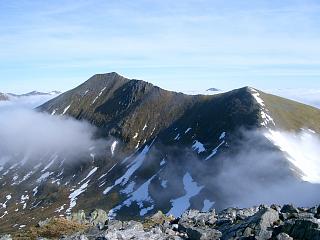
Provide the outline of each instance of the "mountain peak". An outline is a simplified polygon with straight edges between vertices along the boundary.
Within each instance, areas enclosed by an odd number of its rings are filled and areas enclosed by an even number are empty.
[[[102,73],[94,74],[93,77],[97,76],[112,77],[119,77],[124,78],[124,77],[116,72],[110,72],[106,73]]]
[[[315,132],[320,132],[320,117],[319,110],[268,94],[250,87],[245,87],[214,95],[189,95],[167,91],[140,80],[128,79],[114,72],[93,76],[83,84],[45,103],[36,109],[54,115],[66,115],[78,120],[84,120],[96,126],[96,136],[104,138],[109,142],[103,145],[103,150],[90,146],[75,150],[75,157],[66,155],[62,152],[58,154],[52,148],[52,153],[44,152],[42,157],[35,156],[35,161],[40,158],[41,164],[34,170],[33,161],[30,166],[8,162],[2,169],[0,182],[3,192],[0,200],[8,207],[0,209],[7,228],[12,228],[21,215],[30,212],[30,216],[42,207],[41,217],[63,214],[67,215],[79,209],[90,210],[94,204],[109,211],[111,217],[122,218],[134,217],[139,218],[153,214],[158,210],[178,216],[187,208],[208,209],[213,208],[221,209],[238,197],[227,197],[231,194],[217,185],[216,176],[224,175],[222,160],[231,162],[226,166],[235,166],[237,171],[239,164],[229,158],[233,156],[245,156],[243,165],[252,168],[252,164],[257,162],[260,170],[260,144],[266,144],[267,150],[280,147],[274,137],[255,136],[255,130],[271,131],[279,129],[298,131],[302,128],[309,129]],[[262,171],[262,179],[273,179],[274,168],[265,167]],[[258,147],[258,153],[251,161],[246,158],[254,146]],[[296,176],[296,172],[283,168],[280,178],[284,175],[291,177]],[[253,133],[243,137],[242,129],[254,130]],[[286,156],[280,152],[279,160],[286,161]],[[35,214],[34,222],[38,221],[39,214]],[[244,174],[249,175],[245,167]],[[8,216],[3,215],[8,210]]]
[[[7,96],[8,95],[0,92],[0,101],[5,101],[9,100],[9,97]]]

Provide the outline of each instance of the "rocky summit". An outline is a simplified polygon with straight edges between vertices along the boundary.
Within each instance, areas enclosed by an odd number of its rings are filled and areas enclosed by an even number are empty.
[[[86,214],[82,209],[74,213],[66,219],[60,218],[52,218],[41,221],[35,226],[27,230],[11,235],[2,235],[1,240],[34,238],[43,240],[47,238],[70,240],[126,240],[133,239],[146,240],[150,239],[159,240],[181,240],[185,239],[194,240],[211,240],[248,239],[265,240],[269,239],[274,240],[315,240],[320,239],[320,207],[306,208],[297,208],[292,205],[273,205],[269,206],[261,205],[262,206],[242,209],[234,208],[230,208],[217,212],[213,209],[207,212],[201,212],[197,210],[189,210],[183,213],[181,217],[177,218],[165,215],[160,211],[142,221],[124,221],[109,219],[106,212],[100,209],[96,209]]]

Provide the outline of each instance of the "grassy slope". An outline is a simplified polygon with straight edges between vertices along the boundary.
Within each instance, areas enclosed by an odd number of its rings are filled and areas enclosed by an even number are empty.
[[[266,106],[274,120],[276,124],[276,126],[288,131],[296,131],[302,128],[308,128],[313,130],[319,133],[320,131],[320,110],[316,108],[297,102],[280,97],[266,93],[260,92],[261,96],[264,101]]]

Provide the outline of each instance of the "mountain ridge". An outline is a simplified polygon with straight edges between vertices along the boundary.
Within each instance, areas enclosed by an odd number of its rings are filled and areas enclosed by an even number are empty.
[[[106,150],[98,154],[89,147],[85,156],[69,162],[63,154],[58,156],[53,150],[42,157],[35,170],[34,164],[28,169],[19,162],[23,156],[14,163],[2,166],[0,184],[5,187],[0,195],[0,202],[6,202],[7,209],[0,209],[0,214],[4,214],[3,226],[7,229],[12,228],[12,221],[23,214],[30,224],[39,218],[37,209],[41,209],[41,216],[67,215],[79,209],[89,210],[93,205],[107,210],[111,216],[121,219],[140,218],[150,215],[159,210],[177,215],[190,208],[205,209],[211,206],[221,209],[234,202],[218,183],[220,172],[227,160],[238,154],[244,148],[255,146],[261,151],[272,149],[276,155],[274,168],[267,169],[260,173],[275,181],[286,180],[293,183],[299,182],[299,168],[291,164],[277,146],[263,136],[252,134],[246,137],[241,128],[248,132],[263,129],[267,131],[275,131],[279,128],[297,132],[303,127],[319,133],[319,110],[268,94],[252,88],[246,87],[215,95],[189,95],[164,90],[144,81],[127,79],[115,73],[95,75],[81,85],[53,99],[38,107],[37,111],[49,113],[60,118],[66,117],[91,123],[98,129],[97,136],[110,140]],[[282,113],[281,108],[290,111]],[[23,180],[24,176],[28,176],[27,180]],[[302,109],[305,114],[301,116]]]

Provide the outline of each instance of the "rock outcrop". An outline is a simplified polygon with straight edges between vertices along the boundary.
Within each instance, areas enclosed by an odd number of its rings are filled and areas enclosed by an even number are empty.
[[[72,240],[126,240],[133,239],[146,240],[150,239],[165,240],[178,240],[182,239],[199,240],[229,240],[244,239],[263,240],[267,239],[274,240],[320,240],[320,230],[319,207],[309,208],[297,208],[291,205],[278,206],[276,205],[268,206],[263,205],[256,207],[243,209],[233,208],[229,208],[217,214],[214,209],[208,212],[201,212],[197,210],[188,210],[179,218],[164,215],[161,211],[151,217],[146,219],[142,222],[132,220],[130,221],[123,221],[112,219],[108,219],[107,213],[101,209],[96,209],[92,211],[87,215],[81,210],[73,214],[68,218],[70,222],[74,222],[78,224],[82,224],[79,230],[70,235],[61,235],[59,239]],[[40,222],[37,226],[39,229],[43,228],[50,229],[51,219]],[[44,232],[49,235],[39,235],[37,239],[44,239],[51,235],[46,231],[37,231]],[[8,235],[3,235],[0,240],[5,240],[15,238]]]

